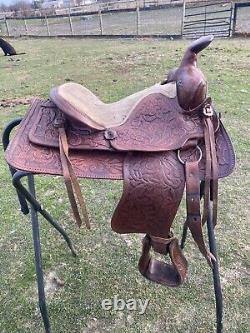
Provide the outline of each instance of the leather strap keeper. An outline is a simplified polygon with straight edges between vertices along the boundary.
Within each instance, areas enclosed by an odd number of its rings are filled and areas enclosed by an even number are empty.
[[[153,249],[156,253],[159,253],[165,255],[169,253],[169,244],[176,238],[172,236],[171,234],[169,238],[163,238],[150,235],[150,239],[151,245]]]

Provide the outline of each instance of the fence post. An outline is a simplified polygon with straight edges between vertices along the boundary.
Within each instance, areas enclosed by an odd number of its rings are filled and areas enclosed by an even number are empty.
[[[183,0],[183,11],[182,15],[181,30],[181,34],[183,37],[184,29],[185,21],[186,7],[186,2],[187,1]]]
[[[99,7],[98,14],[99,18],[100,30],[100,34],[103,35],[103,23],[101,10]]]
[[[6,27],[7,35],[10,36],[8,24],[6,16],[5,17],[5,23]]]
[[[47,32],[48,36],[50,36],[49,22],[47,16],[47,14],[45,14],[45,17],[44,15],[46,24]]]
[[[140,33],[140,8],[139,1],[137,0],[136,5],[136,26],[137,24],[136,30],[136,34],[139,35]]]
[[[238,7],[237,3],[234,3],[234,5],[232,19],[233,22],[231,22],[231,27],[230,25],[231,31],[231,35],[232,37],[235,33],[237,20]]]
[[[204,29],[204,33],[203,33],[205,37],[206,33],[206,29],[207,21],[206,22],[207,18],[207,9],[206,11],[207,7],[205,6],[204,5],[205,12],[205,16]]]
[[[230,16],[229,26],[228,33],[228,37],[231,37],[232,25],[233,11],[233,4],[231,1]]]
[[[73,26],[70,13],[70,7],[68,10],[69,21],[70,29],[72,36],[74,33]]]
[[[24,23],[25,31],[26,35],[28,32],[27,21],[28,20],[24,19]]]

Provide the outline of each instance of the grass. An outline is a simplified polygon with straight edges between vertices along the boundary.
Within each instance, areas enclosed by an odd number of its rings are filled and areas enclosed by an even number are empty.
[[[61,333],[98,332],[138,332],[209,333],[214,331],[214,304],[211,273],[190,237],[185,252],[189,265],[189,275],[184,285],[177,289],[166,288],[145,281],[137,270],[137,263],[140,253],[140,237],[136,235],[117,235],[110,230],[110,219],[121,194],[122,184],[118,182],[81,180],[91,220],[92,231],[88,232],[83,227],[79,232],[73,222],[62,178],[37,176],[36,181],[38,198],[52,215],[59,220],[74,241],[79,255],[76,259],[71,256],[62,239],[40,218],[43,263],[45,272],[49,311],[53,332]],[[107,102],[114,101],[161,80],[168,69],[178,64],[186,43],[182,41],[132,40],[123,41],[72,40],[63,39],[45,40],[20,39],[10,41],[19,52],[25,51],[26,55],[11,58],[0,56],[0,98],[13,98],[34,95],[47,98],[49,89],[53,86],[71,80],[85,85]],[[210,92],[232,138],[237,153],[237,166],[232,176],[220,182],[219,221],[216,231],[220,261],[225,313],[225,333],[245,333],[250,331],[249,320],[249,169],[249,113],[250,109],[249,86],[249,59],[250,41],[242,40],[217,40],[200,57],[199,64],[208,79]],[[1,181],[0,202],[0,333],[35,333],[44,332],[38,309],[31,232],[29,219],[20,213],[8,170],[1,150],[0,155],[0,177]],[[138,298],[150,300],[146,313],[103,311],[100,302],[115,295],[125,299]],[[25,113],[27,106],[18,106],[9,108],[0,108],[0,130],[10,120]],[[182,204],[174,225],[175,233],[180,236],[185,210]],[[49,281],[52,273],[65,282],[64,287],[52,288]]]

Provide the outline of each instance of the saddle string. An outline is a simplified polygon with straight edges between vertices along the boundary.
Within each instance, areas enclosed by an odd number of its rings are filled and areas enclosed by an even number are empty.
[[[79,227],[82,225],[82,218],[85,223],[87,228],[90,229],[90,224],[88,216],[85,202],[81,191],[79,183],[76,176],[71,162],[69,156],[69,146],[67,140],[67,136],[64,127],[59,127],[59,141],[60,155],[63,172],[64,179],[69,199],[76,222]],[[79,204],[80,211],[79,213],[78,205]],[[81,211],[81,216],[80,214]]]

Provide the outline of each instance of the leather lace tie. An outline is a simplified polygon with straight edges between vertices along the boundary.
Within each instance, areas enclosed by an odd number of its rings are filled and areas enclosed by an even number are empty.
[[[82,224],[83,219],[87,228],[90,229],[90,224],[87,212],[85,203],[80,187],[79,183],[76,176],[71,162],[69,158],[69,147],[65,130],[63,126],[58,128],[59,132],[59,141],[60,157],[62,165],[63,174],[66,187],[69,199],[76,222],[79,228]],[[79,204],[79,209],[78,207]]]

